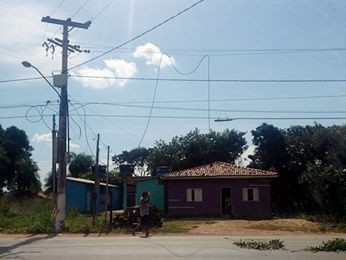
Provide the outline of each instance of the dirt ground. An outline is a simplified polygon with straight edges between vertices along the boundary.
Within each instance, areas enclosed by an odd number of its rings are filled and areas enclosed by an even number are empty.
[[[325,233],[321,224],[302,219],[275,219],[271,220],[252,221],[248,220],[228,220],[202,221],[189,227],[188,234],[205,235],[285,235],[314,234],[318,234]]]

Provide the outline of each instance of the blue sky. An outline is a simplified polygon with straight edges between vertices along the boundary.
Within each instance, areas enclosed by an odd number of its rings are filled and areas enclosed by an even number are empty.
[[[111,147],[111,155],[140,146],[152,147],[156,139],[169,142],[174,136],[184,135],[196,127],[205,134],[210,130],[222,131],[227,128],[247,132],[246,138],[251,142],[251,131],[264,122],[283,128],[295,125],[311,125],[317,122],[325,126],[345,124],[346,119],[329,119],[337,117],[345,118],[346,86],[346,78],[346,1],[303,0],[299,1],[273,0],[172,0],[168,1],[156,0],[97,0],[50,1],[28,0],[24,1],[2,0],[0,4],[1,34],[0,49],[0,124],[5,128],[14,125],[25,131],[34,149],[33,158],[39,165],[42,179],[51,170],[51,139],[52,114],[58,114],[58,96],[34,69],[24,68],[20,63],[26,59],[48,77],[61,70],[61,49],[57,46],[52,54],[52,48],[47,52],[43,44],[49,38],[62,38],[60,26],[41,22],[41,18],[45,16],[64,20],[70,17],[74,21],[83,23],[92,20],[89,29],[74,29],[70,31],[69,42],[91,52],[69,54],[69,75],[68,89],[70,104],[70,125],[71,151],[95,155],[97,134],[100,133],[100,157],[102,162],[106,163],[107,145]],[[120,48],[116,47],[141,34],[196,3],[194,7]],[[232,118],[236,120],[224,122],[215,122],[215,118]]]

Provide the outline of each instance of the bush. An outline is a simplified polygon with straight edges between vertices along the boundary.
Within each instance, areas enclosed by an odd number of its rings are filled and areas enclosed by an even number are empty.
[[[315,247],[308,247],[307,250],[315,252],[322,251],[346,251],[346,240],[341,238],[336,238],[333,240],[329,240],[326,242],[323,241],[321,246]]]
[[[274,239],[267,242],[251,240],[249,241],[242,241],[242,240],[234,242],[233,244],[241,248],[255,249],[260,250],[279,250],[284,249],[284,246],[283,241],[282,241],[278,239]]]

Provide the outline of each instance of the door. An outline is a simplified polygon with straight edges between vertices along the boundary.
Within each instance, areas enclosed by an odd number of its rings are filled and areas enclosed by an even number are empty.
[[[232,215],[232,209],[231,204],[232,200],[231,195],[231,188],[221,188],[221,195],[222,215]]]

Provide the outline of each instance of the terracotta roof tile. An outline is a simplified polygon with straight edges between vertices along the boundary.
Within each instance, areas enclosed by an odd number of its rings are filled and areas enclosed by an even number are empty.
[[[214,162],[216,163],[199,166],[193,168],[177,171],[166,173],[160,176],[163,179],[190,178],[249,178],[253,177],[254,178],[274,178],[278,176],[276,172],[262,170],[258,169],[250,168],[236,166],[229,163],[221,162]]]

